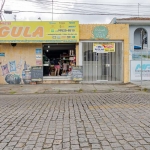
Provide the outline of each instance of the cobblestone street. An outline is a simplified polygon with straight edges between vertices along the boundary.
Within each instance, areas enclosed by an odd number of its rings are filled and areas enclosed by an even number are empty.
[[[86,94],[82,93],[76,94],[41,94],[33,95],[0,95],[0,150],[72,150],[142,150],[150,150],[150,94],[144,93],[145,92],[133,94],[129,93],[100,93]]]

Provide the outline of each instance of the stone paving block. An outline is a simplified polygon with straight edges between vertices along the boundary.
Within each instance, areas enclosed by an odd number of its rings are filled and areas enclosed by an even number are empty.
[[[99,142],[96,138],[94,139],[89,139],[89,143],[92,144],[98,144]]]
[[[71,149],[79,149],[79,145],[71,145]]]
[[[144,138],[144,140],[150,144],[150,138]]]
[[[34,147],[34,145],[27,145],[22,149],[25,150],[32,150]]]
[[[124,147],[122,148],[129,150],[134,150],[134,147],[130,146],[132,145],[126,144],[122,146]]]
[[[82,148],[82,150],[91,150],[91,148],[87,148],[89,147],[85,148]]]
[[[92,149],[100,149],[101,148],[100,144],[92,144]]]
[[[129,143],[132,147],[136,148],[141,146],[142,145],[137,142],[129,142]]]
[[[124,150],[123,147],[116,147],[114,148],[112,149],[114,150]]]
[[[107,141],[102,141],[100,142],[102,146],[109,146],[111,144]]]
[[[12,146],[10,147],[8,146],[3,149],[4,150],[13,150],[14,148],[14,146]]]
[[[102,146],[102,149],[105,150],[113,150],[112,147],[108,146]]]
[[[26,143],[17,143],[15,147],[17,148],[21,148],[25,146]]]
[[[150,146],[148,145],[144,145],[144,147],[146,150],[150,150]]]
[[[6,147],[7,143],[0,143],[0,149],[2,149]]]
[[[122,146],[118,143],[111,143],[111,147],[115,148],[120,147]]]
[[[53,147],[52,146],[52,144],[44,144],[43,148],[46,149]]]
[[[136,150],[145,150],[145,148],[143,147],[140,147],[136,148]]]
[[[2,109],[0,109],[0,149],[23,149],[27,150],[40,149],[55,149],[60,150],[64,149],[71,150],[75,149],[76,150],[80,149],[107,150],[111,149],[116,150],[145,149],[149,149],[150,141],[150,129],[149,124],[150,109],[149,100],[150,94],[146,93],[95,93],[91,94],[87,93],[79,94],[54,94],[16,95],[11,96],[5,95],[0,95],[0,105]]]

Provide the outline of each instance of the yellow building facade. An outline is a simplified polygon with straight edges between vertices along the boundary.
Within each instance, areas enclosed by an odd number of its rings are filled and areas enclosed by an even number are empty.
[[[77,22],[68,22],[70,21],[65,22],[60,22],[1,22],[0,27],[0,67],[0,84],[29,84],[31,81],[31,70],[30,70],[32,66],[38,66],[45,67],[43,57],[44,53],[48,51],[51,52],[50,48],[53,48],[53,56],[57,56],[56,55],[61,48],[64,51],[63,56],[63,61],[67,60],[65,57],[68,49],[74,49],[75,56],[73,61],[73,57],[69,57],[68,61],[74,62],[75,66],[81,66],[83,69],[83,77],[82,81],[90,82],[111,81],[117,81],[125,83],[129,82],[129,25],[120,24],[122,25],[116,24],[103,25],[101,24],[80,24]],[[66,78],[68,82],[63,83],[68,83],[73,79],[70,77],[65,77],[63,78],[57,76],[57,80],[62,80],[62,82]],[[92,49],[94,44],[98,46],[98,50],[102,50],[104,52],[96,52]],[[47,76],[42,80],[55,80],[51,73],[51,76]],[[56,48],[57,44],[61,47]],[[110,46],[111,48],[112,51],[110,51]],[[50,57],[51,54],[47,55]]]

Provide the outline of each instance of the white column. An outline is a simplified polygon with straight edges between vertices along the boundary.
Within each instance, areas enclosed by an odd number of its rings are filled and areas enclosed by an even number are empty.
[[[83,63],[83,58],[82,53],[83,55],[82,48],[82,42],[79,42],[79,66],[82,66],[83,65],[82,61]]]

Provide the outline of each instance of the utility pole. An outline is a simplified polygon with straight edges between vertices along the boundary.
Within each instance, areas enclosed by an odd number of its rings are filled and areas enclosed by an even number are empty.
[[[52,1],[52,22],[53,20],[53,0]]]
[[[3,0],[2,3],[0,11],[0,19],[2,22],[2,10],[4,6],[5,2],[5,0]]]
[[[139,9],[140,3],[138,3],[138,18],[139,16]]]
[[[143,77],[143,57],[142,59],[143,56],[143,52],[142,54],[143,50],[143,32],[144,30],[142,28],[141,33],[141,92],[142,90]]]
[[[14,15],[14,19],[16,22],[16,17],[18,16]]]

